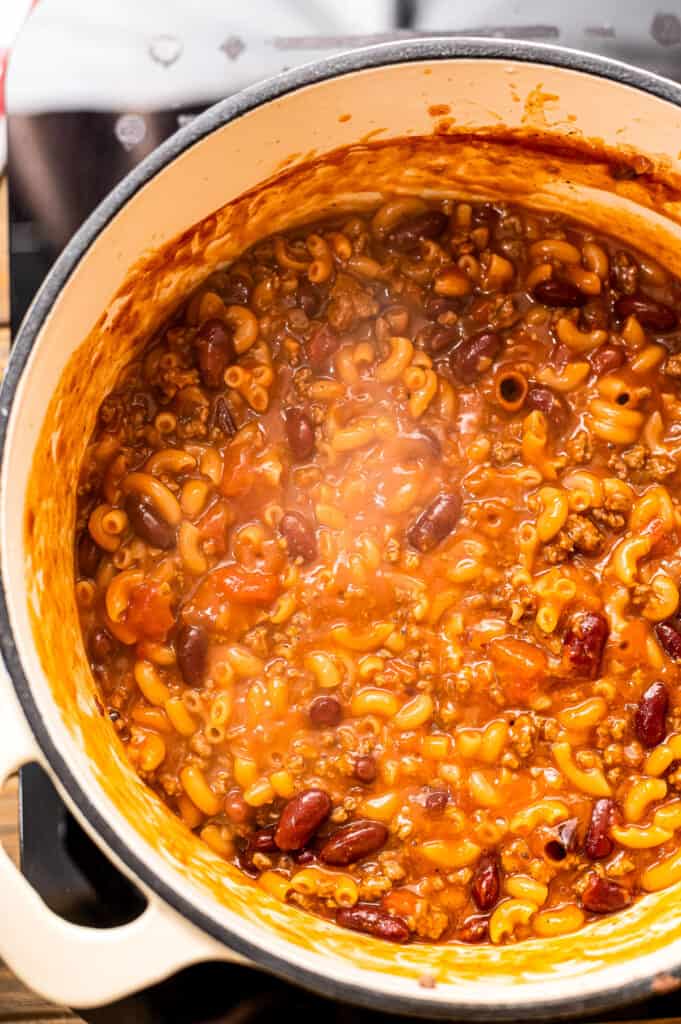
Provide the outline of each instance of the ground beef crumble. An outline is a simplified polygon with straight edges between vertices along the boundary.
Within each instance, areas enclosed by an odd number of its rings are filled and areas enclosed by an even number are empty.
[[[593,445],[591,437],[586,431],[580,430],[566,443],[566,450],[570,460],[578,464],[583,464],[589,462],[592,456],[593,449]]]
[[[559,533],[554,542],[544,547],[544,556],[550,564],[558,564],[567,560],[575,553],[587,555],[595,555],[602,549],[603,535],[590,517],[584,514],[570,514],[563,529]]]
[[[623,513],[603,508],[594,508],[590,510],[590,515],[593,520],[600,525],[616,531],[624,529],[626,522],[626,517]]]
[[[510,441],[500,440],[492,443],[490,454],[491,461],[498,466],[503,466],[518,458],[521,452],[521,444],[516,441]]]
[[[537,740],[538,729],[536,724],[532,715],[526,714],[518,716],[509,729],[509,741],[515,752],[521,760],[525,760],[532,756]]]
[[[662,482],[674,473],[677,468],[676,462],[670,455],[663,453],[654,453],[641,444],[637,444],[621,453],[616,453],[610,458],[608,465],[620,479],[627,479],[637,483]]]
[[[448,915],[443,911],[433,906],[428,901],[424,900],[419,902],[416,912],[413,919],[414,929],[418,936],[426,940],[438,941],[448,926],[449,922]]]
[[[674,378],[681,378],[681,353],[670,355],[667,359],[664,368],[664,373],[668,376]]]
[[[360,321],[377,315],[379,308],[378,304],[371,294],[364,290],[354,278],[347,274],[339,273],[331,290],[331,298],[327,311],[327,318],[331,327],[340,332],[350,330]]]

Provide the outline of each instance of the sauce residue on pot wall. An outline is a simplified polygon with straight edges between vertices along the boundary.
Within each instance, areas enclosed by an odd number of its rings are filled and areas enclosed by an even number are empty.
[[[560,98],[557,94],[544,91],[542,85],[538,84],[535,89],[530,92],[526,98],[524,104],[524,112],[522,118],[522,123],[528,125],[538,128],[549,127],[549,119],[547,115],[547,105],[558,105]]]
[[[431,104],[428,108],[428,112],[430,116],[435,117],[443,116],[449,114],[451,111],[451,106],[445,102],[440,104]]]
[[[307,165],[293,167],[217,211],[157,251],[145,255],[130,270],[122,287],[69,363],[48,408],[35,454],[26,507],[26,549],[36,647],[67,727],[90,758],[101,788],[134,830],[172,866],[195,882],[197,894],[207,895],[255,926],[265,926],[301,949],[342,957],[347,963],[412,979],[431,977],[440,982],[546,980],[555,976],[580,978],[606,964],[656,950],[681,934],[671,892],[647,898],[616,918],[601,921],[573,936],[497,948],[412,946],[397,950],[369,937],[346,933],[269,897],[199,842],[135,776],[109,721],[102,715],[81,641],[73,589],[74,485],[99,404],[120,371],[178,304],[216,264],[232,261],[242,250],[262,236],[320,216],[324,211],[373,206],[390,193],[514,200],[536,208],[560,210],[607,232],[616,212],[619,234],[635,236],[639,247],[681,274],[681,197],[676,180],[651,172],[624,177],[614,169],[634,156],[619,154],[617,165],[592,143],[561,144],[532,132],[521,138],[498,132],[483,138],[467,135],[412,138],[345,148]]]

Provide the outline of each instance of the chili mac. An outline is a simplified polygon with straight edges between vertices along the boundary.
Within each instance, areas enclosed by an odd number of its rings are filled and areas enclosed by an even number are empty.
[[[648,257],[571,221],[506,205],[389,198],[371,215],[344,215],[261,241],[232,266],[217,269],[122,375],[102,406],[79,483],[76,594],[87,651],[109,716],[137,772],[203,841],[274,897],[390,941],[508,942],[564,934],[681,879],[681,553],[681,285]]]

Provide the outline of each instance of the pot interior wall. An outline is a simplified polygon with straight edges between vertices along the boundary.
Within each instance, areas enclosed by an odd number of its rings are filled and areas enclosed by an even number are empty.
[[[131,771],[108,719],[101,712],[80,637],[73,591],[74,496],[78,470],[100,404],[123,367],[184,295],[217,264],[230,261],[255,240],[336,207],[372,206],[388,193],[514,199],[539,208],[560,210],[628,238],[681,274],[681,208],[675,180],[681,112],[670,104],[600,78],[552,68],[498,61],[448,60],[377,68],[307,87],[246,114],[195,144],[138,191],[97,237],[72,274],[45,321],[21,381],[11,417],[8,452],[3,469],[2,566],[17,646],[41,713],[73,773],[82,780],[91,800],[124,840],[164,881],[187,894],[205,913],[274,953],[293,955],[300,964],[319,970],[324,960],[343,958],[334,973],[381,989],[417,992],[416,979],[430,972],[441,984],[428,998],[491,1002],[502,997],[511,1002],[573,995],[577,977],[584,996],[610,976],[630,980],[650,965],[624,966],[643,954],[654,955],[657,968],[674,962],[673,940],[681,940],[681,923],[674,909],[678,891],[650,896],[625,913],[596,923],[574,936],[501,948],[411,946],[397,949],[364,936],[346,933],[270,898],[196,840]],[[637,180],[618,180],[599,151],[573,147],[599,135],[606,146],[635,146],[650,157],[653,174]],[[537,142],[564,139],[566,148],[548,153]],[[525,135],[512,140],[494,133],[503,127]],[[487,137],[472,141],[465,133],[474,130]]]

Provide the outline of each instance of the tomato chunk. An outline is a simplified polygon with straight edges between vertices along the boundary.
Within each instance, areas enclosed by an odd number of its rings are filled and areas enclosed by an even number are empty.
[[[423,904],[423,899],[419,897],[416,893],[406,888],[401,888],[397,889],[393,889],[382,898],[381,903],[382,908],[392,914],[396,914],[403,917],[415,916],[417,912],[419,903]]]
[[[222,555],[226,552],[227,542],[227,529],[232,519],[226,502],[218,501],[205,512],[197,523],[197,527],[203,540],[210,542],[213,555]]]
[[[159,641],[164,640],[175,623],[175,617],[172,610],[173,596],[171,588],[166,584],[150,581],[146,581],[132,590],[124,624],[141,638]]]
[[[256,571],[249,572],[234,563],[215,570],[209,574],[200,589],[207,588],[220,600],[242,605],[268,605],[277,597],[281,589],[278,577],[273,574]]]
[[[510,702],[526,703],[536,696],[540,679],[547,672],[547,658],[543,651],[532,643],[513,637],[504,637],[493,640],[489,646],[490,654],[500,679],[506,697]]]
[[[222,478],[219,488],[223,495],[231,497],[241,497],[249,493],[253,486],[255,479],[255,470],[252,460],[252,451],[244,445],[232,446],[226,452]]]

